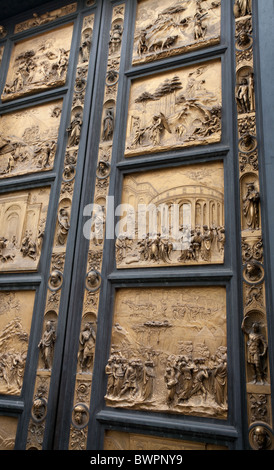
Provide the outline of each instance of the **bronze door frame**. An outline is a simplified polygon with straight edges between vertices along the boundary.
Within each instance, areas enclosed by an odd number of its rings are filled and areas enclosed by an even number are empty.
[[[19,396],[0,395],[0,415],[19,418],[15,449],[33,448],[36,439],[38,449],[69,450],[73,432],[82,437],[79,442],[82,449],[93,450],[103,449],[105,431],[112,429],[124,432],[225,446],[232,450],[249,449],[250,414],[247,401],[246,379],[245,339],[241,329],[243,312],[240,192],[238,154],[237,108],[235,100],[236,74],[234,1],[222,1],[221,40],[219,44],[184,54],[133,66],[131,60],[137,0],[98,0],[88,6],[88,0],[78,0],[77,10],[52,22],[14,34],[13,24],[27,20],[35,13],[43,14],[67,3],[56,1],[28,12],[22,12],[14,19],[2,19],[8,35],[0,39],[0,46],[5,45],[1,68],[0,86],[3,91],[13,43],[73,22],[74,26],[67,81],[64,86],[0,104],[1,115],[36,104],[48,103],[59,98],[63,99],[63,109],[59,133],[58,156],[51,172],[19,176],[1,181],[0,195],[17,190],[27,190],[49,185],[51,189],[46,233],[38,271],[33,273],[0,273],[0,291],[35,290],[35,303],[22,391]],[[96,171],[98,162],[106,86],[105,79],[108,69],[110,36],[114,10],[125,5],[117,86],[115,126],[111,149],[111,169],[107,194],[114,197],[114,208],[121,202],[123,178],[135,172],[221,161],[224,166],[224,182],[226,237],[225,261],[222,265],[176,267],[145,269],[117,269],[115,262],[115,239],[105,239],[100,274],[101,280],[92,386],[83,408],[87,420],[84,426],[77,426],[73,421],[77,388],[77,359],[86,287],[87,266],[89,266],[89,241],[83,236],[84,208],[93,202],[98,186]],[[112,408],[105,405],[107,381],[105,369],[109,354],[115,296],[118,289],[132,288],[159,287],[164,285],[172,287],[191,286],[224,286],[227,291],[228,402],[228,416],[225,420]],[[189,65],[199,64],[218,58],[222,64],[222,86],[223,100],[221,141],[212,145],[168,151],[128,158],[124,157],[128,106],[131,84],[135,79],[153,76]],[[66,244],[65,261],[61,268],[63,281],[58,311],[57,336],[54,352],[54,358],[46,393],[47,411],[41,422],[32,420],[32,409],[37,390],[36,384],[39,359],[38,345],[44,330],[44,315],[48,309],[48,281],[52,267],[53,244],[61,190],[64,182],[62,178],[69,134],[68,130],[75,96],[77,72],[83,21],[89,15],[95,15],[91,51],[85,85],[83,120],[78,151],[76,176],[74,182],[70,227]],[[257,80],[255,86],[257,101],[262,98],[264,103],[257,108],[258,125],[268,145],[271,129],[264,123],[263,106],[267,106],[266,93]],[[260,14],[257,0],[253,0],[254,10],[253,35],[263,32],[264,12]],[[254,72],[261,78],[260,60],[264,65],[267,60],[260,43],[254,46]],[[266,205],[261,209],[267,244],[265,248],[270,253],[270,230],[267,221],[271,211]],[[262,184],[261,194],[271,200],[270,178],[262,167],[260,176]],[[272,306],[272,293],[270,283],[267,287],[268,303]],[[270,261],[265,270],[269,280],[273,266]],[[262,153],[263,142],[259,141],[259,152]],[[270,167],[271,157],[269,153],[266,158]],[[270,355],[270,370],[274,368]],[[270,348],[272,339],[269,328]]]

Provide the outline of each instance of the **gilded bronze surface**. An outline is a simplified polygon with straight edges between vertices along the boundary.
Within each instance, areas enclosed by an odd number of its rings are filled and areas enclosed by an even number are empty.
[[[218,60],[159,74],[146,78],[139,79],[132,82],[129,104],[125,156],[129,157],[134,155],[147,154],[189,146],[205,145],[219,142],[221,138],[221,115],[222,101],[221,78],[221,62]]]
[[[183,166],[132,174],[124,178],[122,197],[122,204],[131,206],[123,216],[119,226],[119,232],[116,242],[116,259],[118,268],[149,267],[223,263],[225,246],[224,195],[224,178],[222,161],[204,164]]]
[[[64,85],[66,80],[70,49],[73,29],[73,25],[71,24],[58,29],[15,43],[12,53],[5,86],[1,97],[3,101],[7,101],[27,95]]]
[[[138,0],[136,24],[134,39],[133,64],[148,62],[167,57],[188,52],[215,44],[220,41],[220,25],[221,1],[208,1],[198,2],[195,0],[187,0],[179,2],[175,0]]]
[[[14,31],[16,33],[18,33],[35,27],[44,25],[50,23],[55,20],[59,18],[75,12],[77,9],[77,3],[75,2],[52,11],[39,15],[36,13],[33,14],[32,18],[17,24]]]
[[[47,215],[50,188],[42,188],[26,191],[14,192],[0,196],[0,224],[1,228],[0,247],[0,271],[33,271],[37,269],[40,258]]]
[[[197,451],[198,450],[226,450],[227,448],[223,446],[218,446],[205,443],[175,439],[158,437],[157,436],[145,435],[133,433],[128,433],[116,431],[106,430],[105,433],[104,450],[108,451],[113,450],[117,451],[126,450],[132,450],[145,451],[149,450],[160,451],[168,451],[189,450]]]
[[[269,358],[267,318],[267,308],[265,287],[264,250],[263,231],[261,213],[261,205],[262,201],[259,172],[259,150],[257,132],[256,97],[254,83],[255,78],[253,52],[253,0],[234,0],[235,32],[236,82],[235,97],[237,108],[238,146],[239,152],[241,228],[243,297],[243,310],[242,331],[244,335],[245,347],[247,409],[249,429],[249,444],[253,450],[273,450],[272,414],[271,405],[271,385]]]
[[[14,450],[14,447],[16,435],[17,430],[18,418],[7,416],[0,416],[0,451]]]
[[[77,359],[77,370],[74,401],[74,407],[72,411],[72,421],[69,448],[73,450],[84,450],[87,445],[89,407],[91,394],[96,340],[100,292],[102,283],[101,272],[103,258],[104,234],[100,229],[95,238],[90,239],[86,270],[85,285],[85,291],[82,309],[82,318]],[[94,198],[94,203],[103,206],[106,210],[106,198],[109,188],[109,177],[111,169],[112,149],[114,133],[121,53],[122,41],[124,26],[125,3],[113,6],[109,37],[107,69],[105,79],[105,88],[103,110],[101,118],[101,131],[98,157],[96,168],[96,182]],[[95,2],[87,1],[90,5]]]
[[[25,365],[27,356],[29,337],[34,306],[35,292],[29,291],[1,291],[0,296],[1,303],[0,312],[0,393],[6,395],[20,395],[23,383]],[[1,430],[0,432],[0,440],[1,438]]]
[[[58,135],[62,106],[62,101],[58,100],[50,103],[2,115],[0,119],[1,132],[0,133],[0,178],[5,178],[30,173],[44,171],[48,171],[53,169],[57,145]]]
[[[0,47],[0,67],[1,65],[1,64],[3,56],[4,50],[4,46]]]
[[[122,408],[165,412],[225,419],[227,415],[227,350],[226,327],[226,290],[221,287],[191,288],[131,288],[118,290],[116,296],[110,355],[106,368],[108,379],[108,385],[105,399],[108,406]]]
[[[62,290],[65,280],[64,272],[68,239],[70,227],[71,208],[74,191],[80,140],[82,132],[83,114],[88,73],[88,64],[90,56],[94,23],[94,14],[83,16],[81,34],[79,40],[75,82],[73,84],[73,93],[69,121],[67,127],[67,135],[60,191],[58,195],[58,205],[55,222],[55,234],[51,253],[50,268],[47,281],[47,295],[43,326],[36,346],[39,352],[39,359],[38,363],[31,416],[29,423],[27,443],[27,449],[42,449],[48,411],[48,399],[55,353],[55,348],[58,337],[57,333]],[[73,411],[73,425],[79,426],[80,418],[84,420],[86,408],[82,406],[83,394],[79,393],[77,397],[76,407]],[[63,28],[64,42],[67,38],[65,28]],[[83,367],[87,364],[84,356]],[[78,386],[82,391],[82,383]],[[76,434],[79,429],[75,429]],[[83,431],[81,427],[80,434]]]

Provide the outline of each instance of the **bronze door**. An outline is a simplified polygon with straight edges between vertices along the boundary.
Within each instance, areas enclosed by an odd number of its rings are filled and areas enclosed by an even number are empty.
[[[1,65],[1,227],[1,324],[0,429],[3,448],[27,449],[112,450],[195,450],[272,448],[272,424],[264,252],[262,237],[264,216],[261,203],[260,147],[257,139],[256,62],[253,34],[258,2],[164,1],[80,1],[73,3],[56,2],[13,18],[4,20],[0,39]],[[257,433],[265,437],[260,442]]]

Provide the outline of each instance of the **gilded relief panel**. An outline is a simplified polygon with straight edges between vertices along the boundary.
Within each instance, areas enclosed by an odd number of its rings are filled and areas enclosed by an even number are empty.
[[[221,287],[194,287],[190,288],[136,288],[118,290],[116,296],[110,356],[105,371],[108,378],[107,392],[105,398],[107,406],[131,409],[167,412],[223,419],[227,418],[227,350],[226,327],[226,289]]]
[[[221,264],[224,260],[225,238],[224,213],[224,178],[222,162],[215,162],[206,164],[183,166],[132,174],[124,178],[122,197],[122,207],[126,212],[126,217],[121,218],[119,226],[119,233],[116,242],[116,262],[118,268],[173,266],[203,264]]]
[[[208,1],[186,0],[179,2],[175,0],[139,0],[137,10],[137,14],[134,40],[133,64],[137,64],[151,61],[188,52],[219,43],[220,39],[220,27],[221,5],[221,1]]]
[[[197,450],[226,450],[227,448],[223,446],[216,446],[210,444],[176,439],[157,437],[155,436],[121,432],[117,431],[106,430],[105,434],[104,449],[108,451],[111,450],[119,451],[124,450],[131,450],[146,451],[150,450],[159,451],[167,451],[190,450],[196,451]],[[182,456],[177,456],[174,461],[178,464],[183,463]]]
[[[47,12],[41,15],[34,13],[32,18],[17,24],[15,27],[14,33],[18,33],[39,26],[51,23],[53,21],[61,17],[63,17],[71,13],[76,12],[77,8],[77,3],[73,3],[62,7],[58,9]]]
[[[31,291],[13,291],[3,292],[0,292],[0,359],[1,368],[0,379],[0,394],[9,395],[20,395],[23,383],[25,364],[27,356],[29,338],[35,297],[35,292]],[[2,437],[0,432],[0,442]]]
[[[6,114],[0,116],[0,178],[5,178],[29,173],[53,170],[54,162],[56,152],[62,105],[62,99],[49,104],[45,104]]]
[[[11,57],[6,83],[1,97],[3,101],[7,101],[24,96],[61,86],[66,83],[66,79],[69,57],[73,29],[73,25],[71,24],[58,29],[15,43]]]
[[[44,188],[34,189],[27,191],[23,191],[6,194],[0,196],[0,225],[1,229],[0,244],[0,272],[33,271],[37,270],[41,253],[42,246],[47,214],[50,188]]]
[[[221,138],[221,111],[222,101],[221,64],[218,60],[197,65],[183,68],[170,72],[165,72],[152,77],[139,79],[133,81],[130,93],[125,154],[126,157],[143,154],[149,154],[157,152],[190,146],[205,145],[219,142]]]
[[[18,419],[13,417],[5,416],[0,416],[0,451],[14,450],[14,447],[17,429]]]

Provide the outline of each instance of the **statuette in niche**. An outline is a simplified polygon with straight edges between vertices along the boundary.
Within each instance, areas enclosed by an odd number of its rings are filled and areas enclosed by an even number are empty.
[[[81,61],[84,62],[88,62],[89,60],[90,51],[91,47],[92,30],[91,28],[87,28],[87,29],[83,31],[82,36],[82,42],[80,47]]]
[[[211,45],[216,44],[220,41],[220,18],[221,2],[188,0],[179,3],[174,0],[151,0],[139,0],[138,3],[134,41],[133,64],[145,62],[150,62],[155,60],[188,52]]]
[[[167,72],[157,76],[133,81],[130,95],[128,117],[125,157],[132,156],[145,153],[151,153],[194,145],[203,145],[220,141],[221,131],[221,70],[219,60],[210,64],[206,63],[201,66],[183,68],[172,73]]]
[[[247,360],[249,364],[251,364],[254,370],[254,383],[264,383],[264,369],[261,361],[264,360],[267,352],[267,343],[264,337],[260,332],[260,327],[258,323],[254,323],[252,326],[252,330],[249,334],[247,344],[248,352],[248,356]]]
[[[240,77],[240,82],[237,87],[236,92],[236,100],[238,108],[238,113],[249,113],[255,111],[254,95],[254,91],[253,74],[251,73],[248,75]]]
[[[259,191],[256,190],[254,181],[247,183],[247,191],[243,199],[243,212],[248,229],[253,230],[258,230],[260,226],[259,208],[260,206],[260,196]]]
[[[105,116],[103,120],[103,139],[104,141],[108,141],[112,139],[113,135],[114,127],[114,112],[113,108],[110,108],[105,111]]]
[[[82,118],[82,112],[76,112],[72,117],[71,123],[67,129],[68,134],[69,132],[68,142],[68,146],[71,147],[75,147],[79,145],[81,133],[81,128],[83,123]]]
[[[41,351],[41,353],[43,364],[45,369],[51,369],[52,365],[53,355],[54,351],[54,347],[56,340],[56,335],[54,322],[50,321],[47,321],[45,326],[45,330],[42,337],[41,341],[39,342],[38,347]]]
[[[123,28],[121,24],[119,23],[115,23],[113,26],[111,33],[110,42],[110,52],[113,54],[120,50],[122,36],[123,32]]]
[[[267,382],[267,355],[268,347],[266,339],[262,332],[262,328],[261,321],[257,320],[260,316],[260,311],[252,311],[247,314],[243,321],[242,325],[242,329],[246,336],[247,360],[247,364],[250,369],[248,372],[249,383],[258,384],[263,384]]]
[[[67,238],[68,233],[70,228],[70,224],[69,219],[70,218],[68,208],[66,207],[61,207],[59,211],[58,220],[58,225],[57,240],[60,245],[65,245]]]
[[[243,16],[250,15],[252,12],[252,0],[235,0],[234,7],[234,14],[236,18],[242,17]]]
[[[81,367],[82,372],[89,370],[93,363],[95,351],[95,347],[96,335],[94,328],[91,322],[87,322],[84,326],[82,331],[81,331],[79,340],[80,346],[78,355],[78,359]]]
[[[69,25],[51,32],[44,33],[34,38],[28,39],[15,43],[14,49],[12,54],[6,82],[2,96],[2,101],[6,101],[60,86],[65,84],[73,26]]]

